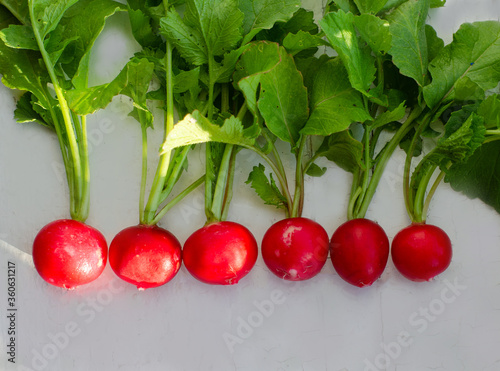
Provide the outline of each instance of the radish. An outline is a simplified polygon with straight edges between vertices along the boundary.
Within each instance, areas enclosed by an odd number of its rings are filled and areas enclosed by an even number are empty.
[[[485,139],[484,119],[476,113],[472,106],[465,106],[452,113],[445,124],[443,134],[430,151],[419,161],[412,174],[410,174],[411,165],[417,143],[422,140],[421,135],[432,116],[428,115],[416,130],[407,153],[405,164],[403,185],[406,210],[411,220],[412,224],[399,232],[393,240],[391,253],[393,262],[398,271],[407,278],[414,281],[429,281],[447,269],[452,259],[452,244],[445,231],[434,225],[426,224],[427,215],[431,200],[441,182],[445,177],[446,172],[461,166],[475,151]],[[441,166],[442,167],[437,176],[433,176]]]
[[[353,225],[359,224],[356,220],[365,216],[388,161],[398,145],[407,152],[405,171],[404,191],[407,209],[413,223],[425,223],[425,216],[431,197],[439,183],[454,166],[468,157],[483,141],[484,128],[478,118],[467,119],[473,110],[482,111],[476,106],[486,95],[486,90],[497,88],[500,72],[488,70],[493,60],[498,61],[498,53],[493,51],[497,38],[493,37],[481,40],[481,47],[477,47],[477,35],[496,35],[499,28],[498,22],[481,22],[463,25],[454,37],[452,44],[445,46],[432,27],[426,23],[432,1],[403,1],[391,10],[377,3],[358,7],[360,15],[337,8],[326,14],[319,23],[330,44],[337,52],[348,74],[350,86],[364,96],[362,102],[353,103],[354,108],[363,104],[370,117],[359,118],[348,130],[332,135],[324,141],[325,156],[354,175],[348,206],[348,218]],[[364,261],[359,259],[365,248],[380,249],[371,251],[372,262],[364,269],[370,283],[383,268],[372,271],[373,266],[381,267],[379,259],[387,256],[386,236],[367,232],[366,236],[352,236],[365,244],[341,243],[335,233],[331,240],[339,254],[332,254],[332,261],[340,276],[349,276],[345,270],[354,275],[356,265],[363,269]],[[410,181],[411,158],[422,153],[422,137],[434,137],[441,134],[435,130],[446,117],[442,113],[461,107],[469,100],[475,102],[449,122],[438,144],[416,168]],[[408,259],[419,250],[418,259],[424,266],[433,266],[435,258],[429,246],[427,265],[422,262],[424,248],[407,246]],[[491,136],[498,134],[498,113],[492,104],[484,110],[491,119]],[[425,197],[430,180],[438,166],[442,171]],[[384,133],[391,133],[390,139],[384,144],[379,142]],[[443,252],[443,259],[452,258],[449,254]],[[341,34],[355,35],[347,38],[337,36]],[[348,262],[343,259],[350,255],[352,260]],[[408,245],[413,239],[405,238]],[[444,261],[442,267],[448,266]]]
[[[410,280],[415,281],[429,281],[437,275],[445,271],[451,263],[452,255],[452,249],[451,242],[447,234],[440,228],[433,225],[415,223],[401,230],[394,238],[391,251],[393,263],[401,274]]]
[[[176,275],[180,268],[181,264],[181,245],[174,235],[164,229],[157,226],[141,225],[136,225],[125,229],[118,233],[112,241],[109,250],[109,259],[110,265],[115,273],[125,281],[135,285],[140,289],[146,289],[163,285],[168,282]]]
[[[350,220],[341,225],[334,233],[331,238],[330,246],[331,258],[332,263],[339,276],[347,282],[355,286],[362,287],[372,285],[382,274],[387,264],[389,253],[389,241],[383,229],[376,223],[367,219],[360,218]]]
[[[93,45],[103,28],[108,17],[125,8],[122,4],[110,2],[106,6],[93,9],[83,2],[72,1],[47,3],[37,0],[17,1],[14,7],[2,7],[0,46],[0,73],[6,86],[25,92],[18,100],[15,115],[18,122],[36,122],[56,132],[68,182],[71,220],[63,219],[49,223],[39,231],[33,243],[33,258],[37,271],[44,280],[56,286],[71,289],[95,280],[105,268],[107,253],[107,243],[101,233],[84,223],[89,216],[89,186],[90,176],[87,131],[87,114],[92,112],[82,113],[72,105],[72,98],[78,89],[88,87],[89,73],[89,56]],[[60,42],[55,53],[49,39]],[[71,58],[61,57],[70,54]],[[11,15],[7,9],[13,9]]]
[[[107,244],[103,235],[97,230],[79,221],[68,219],[54,221],[48,224],[39,231],[33,243],[33,259],[36,270],[43,279],[53,285],[67,289],[71,289],[91,282],[101,275],[105,267],[107,258]]]
[[[262,164],[254,167],[247,181],[265,203],[284,209],[287,219],[272,226],[262,242],[262,252],[264,260],[272,272],[285,279],[302,280],[311,278],[320,272],[328,257],[328,234],[318,223],[302,217],[304,198],[304,177],[307,172],[317,174],[322,170],[312,162],[317,158],[311,155],[305,162],[309,136],[300,133],[305,127],[309,113],[307,92],[301,72],[297,68],[294,60],[281,45],[273,42],[251,42],[245,49],[237,63],[233,77],[237,90],[233,101],[241,105],[235,114],[224,120],[219,118],[218,125],[211,123],[213,107],[209,103],[208,118],[196,111],[188,115],[176,126],[163,146],[164,152],[188,143],[207,142],[207,172],[205,200],[208,223],[220,221],[227,212],[227,204],[231,197],[230,186],[234,170],[233,152],[236,145],[254,151],[271,167],[272,173],[268,177]],[[295,188],[293,197],[288,187],[287,177],[280,154],[275,145],[276,136],[289,144],[296,161],[295,178]],[[226,113],[224,107],[228,108],[228,86],[221,86],[221,112]],[[283,223],[295,230],[295,238],[288,238],[288,228],[282,228]],[[293,253],[276,255],[275,246],[279,245],[283,252],[289,250]],[[253,79],[260,79],[260,85],[252,83]],[[262,139],[263,146],[256,142],[256,138]],[[273,173],[279,182],[279,188],[275,183]],[[219,153],[218,157],[213,158],[213,153]],[[260,95],[258,102],[253,100]],[[218,173],[214,174],[214,166]]]
[[[277,276],[286,280],[295,281],[299,281],[312,278],[320,272],[326,261],[328,256],[328,234],[321,225],[307,218],[297,217],[282,220],[272,225],[265,234],[262,241],[262,255],[265,263],[270,270]]]
[[[230,285],[238,283],[239,280],[248,274],[256,262],[258,254],[258,248],[256,240],[250,231],[240,224],[228,221],[220,221],[211,223],[194,232],[186,241],[183,248],[183,258],[184,264],[189,272],[197,279],[205,283],[211,284]]]
[[[142,23],[140,28],[133,27],[134,36],[144,50],[136,54],[113,81],[100,87],[100,91],[126,95],[134,101],[134,108],[131,114],[140,123],[142,139],[142,167],[139,202],[139,224],[125,228],[115,236],[110,245],[109,258],[111,267],[118,277],[142,290],[154,288],[165,284],[174,278],[181,266],[181,245],[174,235],[157,225],[169,210],[203,182],[204,177],[200,177],[174,197],[169,199],[186,166],[191,145],[164,153],[159,157],[154,178],[146,198],[148,170],[148,129],[153,127],[154,116],[148,107],[149,100],[159,100],[164,110],[164,118],[163,139],[165,140],[174,127],[174,81],[176,77],[174,73],[173,58],[174,47],[169,40],[163,41],[160,35],[161,31],[159,23],[152,19],[147,11],[148,5],[137,3],[138,9],[129,9],[132,24],[137,18],[132,15],[140,11],[143,16],[140,20],[151,23],[150,35],[145,38],[142,29]],[[98,105],[103,103],[99,98],[99,90],[80,90],[78,100],[86,102],[94,102]],[[153,80],[162,81],[160,90],[154,95],[147,95]],[[153,50],[164,58],[147,58]],[[174,11],[165,1],[165,16]],[[184,87],[175,86],[180,92]]]

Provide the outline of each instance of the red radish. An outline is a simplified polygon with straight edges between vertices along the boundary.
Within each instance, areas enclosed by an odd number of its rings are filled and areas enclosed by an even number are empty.
[[[119,277],[125,281],[136,285],[138,289],[146,289],[160,286],[166,283],[172,279],[180,269],[181,261],[181,245],[174,235],[164,229],[157,226],[141,225],[129,227],[118,233],[110,244],[109,255],[109,262],[112,269]]]
[[[51,222],[41,229],[35,238],[33,245],[33,259],[35,267],[41,277],[52,285],[68,289],[73,289],[78,286],[89,283],[97,278],[105,268],[107,257],[107,244],[103,235],[96,229],[81,222],[69,219],[62,219]]]
[[[250,231],[246,228],[238,223],[227,221],[222,221],[209,224],[194,232],[186,241],[183,248],[183,258],[184,264],[189,272],[196,278],[205,283],[211,284],[230,285],[238,283],[238,281],[250,272],[256,262],[258,254],[258,248],[256,240]]]
[[[262,243],[262,254],[264,261],[269,269],[277,276],[286,280],[295,281],[300,281],[310,279],[318,274],[326,262],[328,255],[328,234],[321,225],[310,219],[301,217],[295,217],[282,220],[272,225],[264,235]]]
[[[389,253],[389,241],[386,234],[379,224],[367,219],[361,218],[350,220],[341,225],[335,232],[331,238],[330,245],[331,260],[335,269],[341,278],[351,284],[359,287],[370,286],[381,276],[387,264]]]
[[[400,231],[395,237],[392,243],[391,255],[395,266],[400,273],[407,278],[415,282],[429,281],[447,269],[451,262],[452,256],[452,249],[451,242],[447,234],[439,227],[432,225],[420,223],[414,223]]]

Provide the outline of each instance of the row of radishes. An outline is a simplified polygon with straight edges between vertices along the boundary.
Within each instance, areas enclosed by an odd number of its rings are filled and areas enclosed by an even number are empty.
[[[172,233],[155,225],[140,225],[129,227],[118,233],[111,243],[109,250],[109,262],[112,269],[120,278],[142,289],[160,286],[170,281],[179,271],[182,261],[189,272],[196,278],[204,283],[226,285],[235,284],[250,272],[256,262],[258,254],[258,245],[253,235],[246,227],[234,222],[223,221],[211,223],[193,233],[186,241],[182,250],[179,242]],[[387,264],[389,253],[389,241],[383,229],[376,223],[367,219],[353,219],[340,226],[329,241],[328,234],[322,226],[309,218],[300,217],[281,220],[271,226],[263,237],[261,250],[263,259],[270,271],[282,279],[296,281],[310,279],[321,271],[329,255],[336,271],[347,282],[358,287],[369,286],[381,276]],[[103,235],[94,228],[74,220],[57,220],[44,227],[38,234],[33,245],[33,257],[35,266],[42,278],[53,285],[70,289],[90,282],[98,278],[105,268],[108,252],[107,244]],[[436,226],[425,224],[413,224],[396,234],[392,246],[392,259],[397,269],[407,278],[416,281],[430,280],[448,267],[452,257],[451,242],[445,232]]]
[[[238,151],[254,151],[273,172],[268,176],[262,163],[254,167],[247,182],[266,203],[284,210],[286,218],[269,227],[261,243],[261,255],[269,270],[282,279],[300,281],[317,276],[329,256],[340,277],[356,286],[372,285],[384,271],[389,257],[389,240],[379,225],[364,218],[390,156],[399,146],[407,152],[403,185],[406,205],[412,224],[394,237],[391,253],[395,267],[406,277],[415,281],[428,281],[449,267],[452,255],[450,239],[442,229],[424,223],[429,202],[444,174],[471,155],[484,143],[500,140],[498,116],[499,96],[484,93],[498,84],[500,69],[489,68],[490,60],[498,62],[494,39],[477,40],[477,35],[500,34],[489,31],[499,28],[499,22],[478,22],[460,29],[454,43],[471,38],[470,60],[462,61],[464,51],[454,45],[447,47],[425,20],[432,4],[429,0],[386,2],[327,2],[324,18],[316,23],[311,12],[300,8],[300,0],[268,5],[270,9],[256,9],[252,0],[226,0],[141,2],[129,0],[127,6],[108,0],[93,0],[95,8],[81,1],[55,1],[50,6],[37,0],[20,1],[16,13],[0,6],[0,71],[7,86],[26,91],[19,100],[16,112],[18,122],[38,122],[57,133],[68,180],[71,219],[56,220],[40,230],[33,243],[33,261],[41,277],[53,285],[70,289],[94,281],[104,270],[108,257],[107,240],[95,229],[85,224],[89,211],[89,171],[86,116],[104,107],[119,93],[133,100],[132,116],[139,122],[142,136],[142,169],[138,224],[119,232],[109,246],[109,265],[120,278],[143,289],[160,286],[174,278],[182,263],[195,278],[209,284],[234,284],[251,271],[258,257],[258,244],[248,228],[227,220]],[[322,225],[302,216],[305,175],[320,176],[326,171],[314,162],[319,157],[326,157],[353,174],[347,221],[330,238]],[[111,83],[88,87],[90,50],[108,17],[119,11],[129,11],[133,36],[142,47]],[[187,238],[183,248],[173,234],[157,226],[164,214],[203,183],[207,224]],[[153,125],[152,100],[164,111],[164,141],[152,184],[147,188],[148,131]],[[192,146],[205,143],[205,174],[173,197],[174,188],[185,170]],[[296,164],[292,191],[275,141],[288,142]],[[422,137],[441,137],[410,175],[413,157],[421,153]],[[326,45],[336,50],[339,57],[317,56],[318,47]],[[305,150],[313,136],[324,140],[313,152]],[[183,18],[175,8],[180,3],[187,4]],[[385,144],[379,142],[383,132],[391,137]],[[184,119],[174,123],[174,110]],[[439,124],[442,132],[437,132],[429,125]],[[158,90],[150,91],[153,80]]]

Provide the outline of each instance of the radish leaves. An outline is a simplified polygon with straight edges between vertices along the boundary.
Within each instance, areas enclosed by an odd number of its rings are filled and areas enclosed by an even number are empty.
[[[432,108],[439,104],[453,99],[464,100],[477,97],[484,98],[484,91],[495,88],[500,80],[500,33],[500,23],[495,21],[486,21],[469,24],[463,24],[454,36],[453,42],[443,48],[429,66],[429,70],[432,76],[432,82],[424,88],[424,95],[427,105]]]

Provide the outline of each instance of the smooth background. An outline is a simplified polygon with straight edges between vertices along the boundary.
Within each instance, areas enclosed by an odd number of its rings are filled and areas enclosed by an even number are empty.
[[[441,185],[431,205],[428,221],[446,230],[453,242],[454,255],[451,267],[433,282],[418,284],[402,279],[390,261],[381,279],[370,288],[358,289],[343,282],[335,273],[329,260],[319,275],[307,282],[286,283],[269,274],[260,256],[253,271],[235,287],[217,287],[205,285],[192,278],[183,267],[172,282],[160,288],[141,292],[117,279],[109,267],[96,282],[73,291],[65,291],[48,285],[38,277],[31,263],[31,243],[38,230],[49,221],[68,216],[68,193],[55,135],[39,126],[16,124],[12,117],[17,94],[0,85],[0,240],[0,370],[91,370],[100,371],[215,370],[219,371],[296,370],[381,370],[500,371],[500,216],[481,202],[453,192],[446,184]],[[92,182],[91,211],[88,223],[100,229],[109,241],[123,228],[137,223],[140,168],[140,128],[128,115],[132,104],[127,98],[117,97],[108,108],[89,118]],[[330,235],[344,220],[351,177],[327,161],[320,161],[329,171],[321,178],[307,178],[306,183],[306,203],[304,214],[322,224]],[[259,242],[269,226],[284,216],[262,203],[245,182],[249,170],[260,160],[249,152],[240,152],[235,183],[235,194],[228,219],[247,225]],[[92,84],[111,80],[138,47],[129,35],[127,16],[122,14],[110,19],[94,50]],[[389,164],[367,216],[381,224],[390,239],[409,222],[404,209],[401,180],[404,155],[398,150]],[[496,0],[468,1],[448,0],[447,7],[430,12],[429,21],[447,43],[462,22],[500,18],[500,2]],[[165,217],[160,225],[172,231],[182,242],[204,223],[203,195],[201,187]],[[15,262],[17,269],[17,362],[14,366],[6,361],[7,297],[7,261]],[[201,171],[202,152],[195,151],[190,158],[189,173],[183,178],[186,184],[198,177]],[[154,161],[161,133],[159,119],[156,132],[150,132],[150,176],[157,165]],[[307,1],[306,6],[321,11],[319,2]]]

